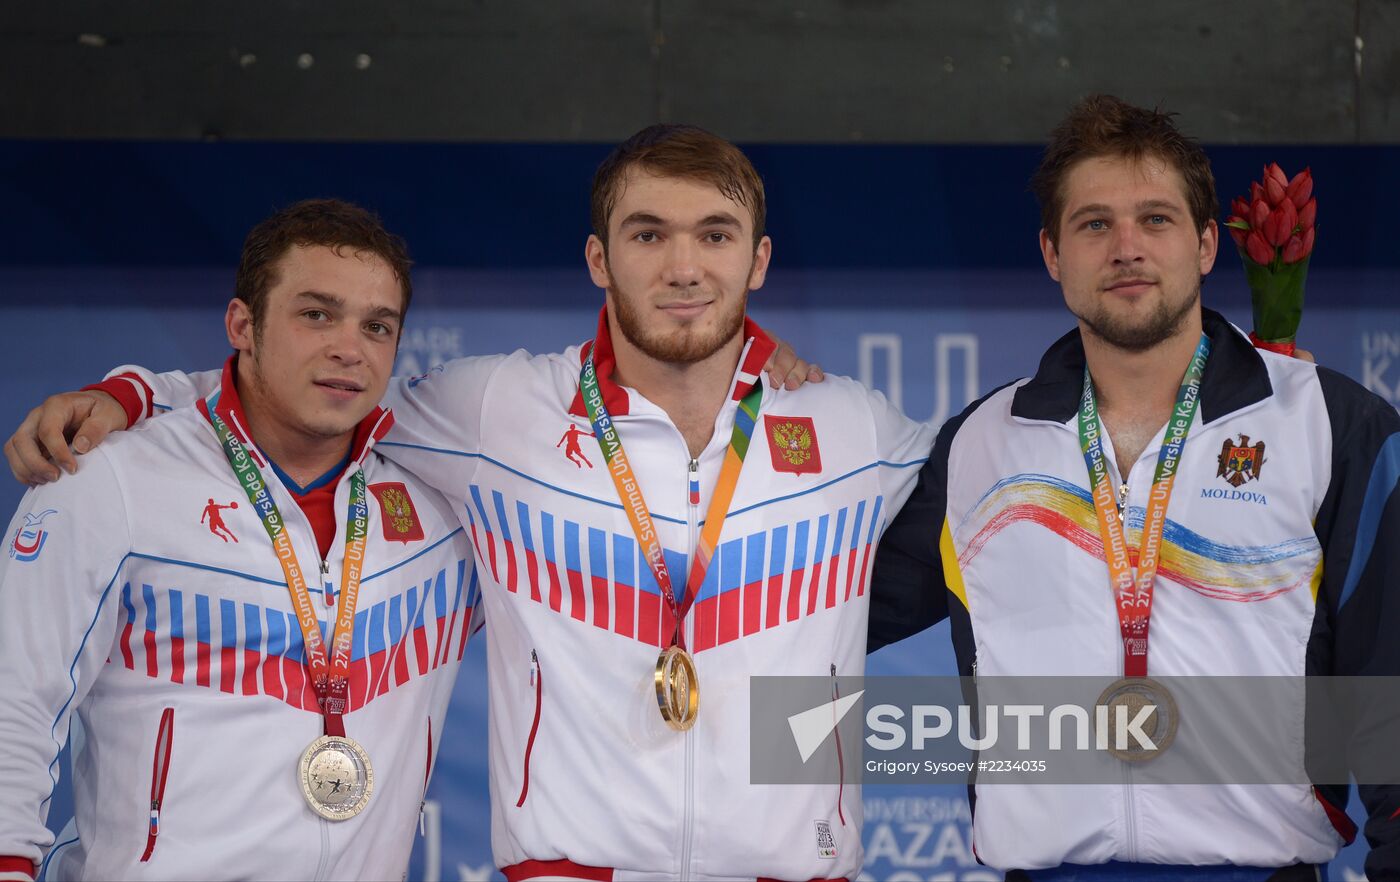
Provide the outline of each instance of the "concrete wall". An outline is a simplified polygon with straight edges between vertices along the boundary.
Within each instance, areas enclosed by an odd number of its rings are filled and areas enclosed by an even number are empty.
[[[1077,96],[1100,90],[1179,111],[1186,129],[1213,143],[1400,143],[1400,0],[1187,0],[1152,4],[1126,0],[972,0],[424,0],[79,2],[10,3],[0,23],[0,137],[452,141],[614,141],[653,121],[695,121],[738,141],[998,143],[1038,142]]]

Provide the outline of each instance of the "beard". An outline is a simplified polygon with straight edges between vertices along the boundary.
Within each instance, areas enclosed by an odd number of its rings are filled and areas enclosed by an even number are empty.
[[[266,410],[276,413],[285,425],[290,427],[304,438],[317,440],[336,439],[355,429],[364,415],[358,417],[330,414],[322,416],[308,413],[282,399],[268,381],[264,367],[255,350],[250,354],[239,354],[240,361],[247,359],[251,368],[251,389],[239,388],[239,395],[246,408],[249,400],[256,401]]]
[[[1105,306],[1074,313],[1093,334],[1112,346],[1128,352],[1144,352],[1173,337],[1185,323],[1192,311],[1199,308],[1200,286],[1198,281],[1191,295],[1178,305],[1173,305],[1164,296],[1146,317],[1133,319],[1115,315]]]
[[[663,363],[678,365],[694,364],[712,356],[742,332],[748,294],[747,288],[724,312],[719,314],[708,328],[697,323],[666,331],[652,331],[647,328],[641,312],[649,307],[638,305],[638,298],[628,297],[614,288],[608,288],[609,304],[623,337],[648,357]]]

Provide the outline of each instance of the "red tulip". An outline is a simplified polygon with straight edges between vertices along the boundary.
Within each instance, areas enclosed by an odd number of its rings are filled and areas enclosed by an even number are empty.
[[[1246,252],[1252,261],[1265,267],[1272,262],[1274,255],[1274,250],[1256,228],[1248,234],[1245,245]]]
[[[1250,184],[1248,196],[1232,200],[1226,225],[1243,258],[1245,274],[1250,290],[1254,327],[1251,337],[1259,345],[1281,351],[1278,346],[1291,346],[1297,334],[1303,301],[1306,276],[1316,234],[1317,204],[1314,198],[1311,170],[1306,168],[1290,179],[1277,163],[1268,163],[1259,180]]]
[[[1266,222],[1271,212],[1268,204],[1265,200],[1261,199],[1253,202],[1250,208],[1248,218],[1251,228],[1257,230],[1262,229]]]
[[[1294,232],[1298,219],[1298,214],[1291,201],[1284,200],[1269,216],[1264,225],[1263,230],[1264,236],[1271,245],[1278,246],[1283,246]]]
[[[1302,230],[1306,231],[1314,229],[1316,214],[1316,198],[1308,199],[1307,203],[1300,208],[1298,216],[1298,222]]]
[[[1262,182],[1271,208],[1277,208],[1286,195],[1289,179],[1277,163],[1270,163],[1264,170]]]
[[[1299,262],[1305,255],[1303,251],[1303,243],[1301,237],[1295,234],[1291,236],[1283,248],[1281,257],[1283,264],[1287,265]]]
[[[1310,173],[1310,168],[1305,168],[1302,172],[1298,173],[1289,183],[1286,190],[1287,195],[1297,209],[1302,209],[1311,196],[1313,185]]]
[[[1227,221],[1226,227],[1230,235],[1238,247],[1243,248],[1249,232],[1246,220],[1238,215],[1233,215]],[[1246,228],[1240,228],[1235,224],[1244,224]]]
[[[1314,243],[1315,229],[1308,229],[1300,235],[1294,235],[1284,247],[1282,254],[1282,262],[1286,265],[1295,264],[1305,259],[1310,255]]]

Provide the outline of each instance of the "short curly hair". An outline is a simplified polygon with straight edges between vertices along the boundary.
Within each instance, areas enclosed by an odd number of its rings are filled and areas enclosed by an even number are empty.
[[[307,199],[282,209],[257,224],[246,237],[235,279],[235,296],[249,306],[255,329],[259,329],[267,307],[267,294],[278,282],[277,264],[292,246],[326,246],[339,253],[342,249],[376,255],[387,264],[400,284],[402,295],[402,313],[406,315],[412,294],[410,273],[411,263],[404,240],[386,230],[376,214],[353,203],[336,199]]]
[[[1040,205],[1042,225],[1052,243],[1058,246],[1060,220],[1064,209],[1063,180],[1077,164],[1086,159],[1101,157],[1124,157],[1134,160],[1150,157],[1160,158],[1176,169],[1184,178],[1187,203],[1198,233],[1203,233],[1208,223],[1219,214],[1219,203],[1209,159],[1197,141],[1179,132],[1172,118],[1175,114],[1138,107],[1111,95],[1093,94],[1080,101],[1054,129],[1041,161],[1030,182],[1030,187]]]

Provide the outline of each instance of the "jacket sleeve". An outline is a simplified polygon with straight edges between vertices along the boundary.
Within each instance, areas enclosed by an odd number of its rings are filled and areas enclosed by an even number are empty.
[[[177,371],[157,373],[136,365],[123,365],[109,372],[102,382],[89,386],[84,389],[102,391],[112,395],[127,413],[129,429],[148,417],[179,407],[190,405],[212,392],[220,384],[222,373],[219,369],[192,373]]]
[[[29,490],[5,533],[6,552],[0,555],[0,781],[4,781],[0,810],[0,871],[17,872],[26,864],[37,864],[54,837],[44,824],[58,779],[58,755],[67,740],[71,716],[102,671],[118,626],[118,573],[131,543],[121,491],[104,452],[98,450],[86,456],[88,466],[69,479]]]
[[[946,513],[946,495],[949,449],[961,417],[946,424],[938,435],[928,459],[919,470],[914,489],[885,532],[878,548],[872,573],[869,627],[867,651],[871,652],[920,632],[947,617],[947,592],[942,569],[939,544]]]
[[[879,391],[867,391],[872,423],[875,427],[879,461],[880,488],[887,520],[898,512],[909,498],[915,487],[919,470],[927,460],[937,431],[935,426],[914,421],[906,416]]]
[[[1318,596],[1319,609],[1309,647],[1308,672],[1353,677],[1400,677],[1400,554],[1400,417],[1391,405],[1341,375],[1320,367],[1318,373],[1332,429],[1332,477],[1314,524],[1324,555],[1323,579]],[[1393,755],[1400,736],[1400,708],[1392,701],[1357,701],[1349,711],[1350,752],[1360,797],[1369,816],[1364,831],[1371,847],[1365,867],[1370,879],[1400,879],[1400,786],[1366,782],[1363,756]]]
[[[1010,383],[997,387],[967,407],[939,429],[926,463],[920,468],[914,490],[887,529],[877,551],[871,579],[871,601],[867,653],[920,632],[949,616],[948,591],[942,548],[947,521],[947,496],[953,441],[970,415]],[[971,658],[971,647],[959,644],[966,638],[954,627],[953,641],[960,654]]]
[[[391,380],[383,402],[394,414],[393,428],[375,449],[451,499],[462,499],[481,459],[481,440],[486,402],[494,376],[506,361],[517,362],[523,367],[528,358],[522,351],[515,354],[457,358],[416,377]],[[516,394],[530,394],[529,379],[522,379]],[[528,369],[521,372],[522,378],[531,376]]]
[[[496,355],[455,359],[416,377],[393,378],[381,403],[393,411],[394,425],[386,439],[378,445],[379,451],[436,489],[455,497],[471,480],[479,457],[484,405],[490,379],[506,359],[525,360],[524,352],[508,356]],[[126,365],[112,370],[101,383],[87,387],[112,394],[128,413],[128,427],[162,411],[191,404],[213,391],[221,381],[222,371],[154,373],[138,366]]]

